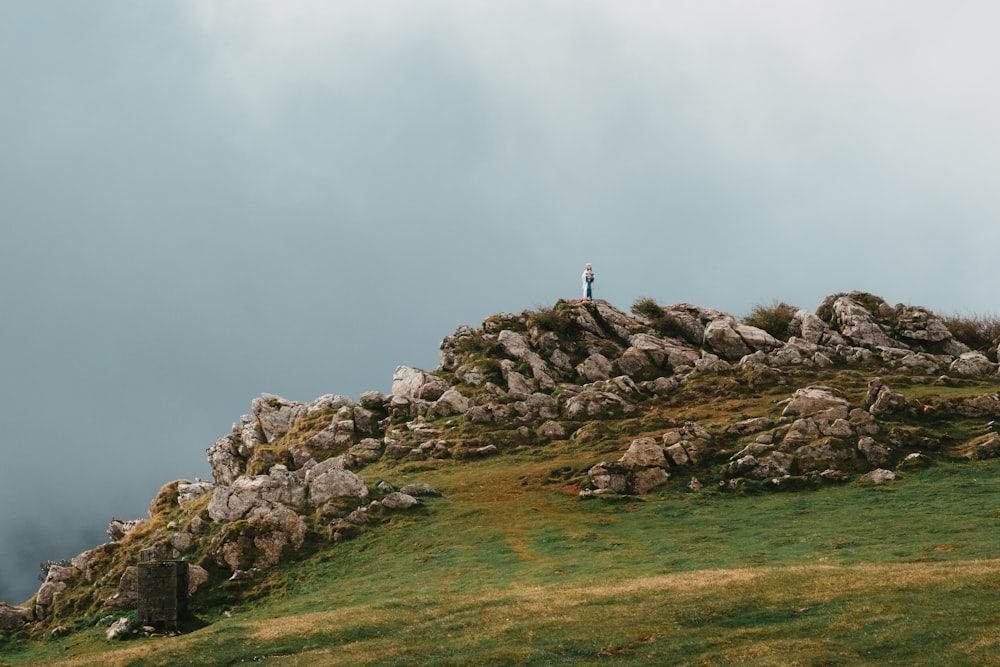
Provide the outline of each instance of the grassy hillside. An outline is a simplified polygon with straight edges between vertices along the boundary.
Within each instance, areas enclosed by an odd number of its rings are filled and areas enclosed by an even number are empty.
[[[1000,519],[1000,463],[943,464],[882,487],[850,485],[789,493],[746,496],[689,494],[675,487],[643,500],[582,502],[546,480],[552,467],[571,459],[543,461],[528,456],[443,470],[430,476],[447,494],[426,504],[426,516],[401,518],[388,527],[271,575],[271,596],[233,607],[231,619],[221,616],[222,608],[198,610],[206,626],[178,637],[107,644],[100,626],[38,644],[12,644],[3,651],[4,664],[102,665],[357,664],[749,664],[998,664],[1000,660],[1000,561],[994,558]]]
[[[849,298],[830,297],[813,317],[779,304],[756,311],[757,329],[742,328],[716,311],[639,301],[631,318],[602,302],[490,317],[476,330],[464,326],[442,343],[442,366],[433,374],[411,369],[399,375],[399,394],[363,397],[359,406],[329,395],[308,406],[269,396],[254,402],[254,415],[210,448],[215,490],[183,499],[189,484],[168,483],[152,502],[150,519],[61,572],[66,588],[40,605],[34,620],[0,637],[0,665],[323,665],[618,664],[739,665],[1000,664],[1000,558],[995,550],[1000,529],[1000,379],[996,372],[997,327],[992,319],[957,341],[960,320],[946,327],[934,314],[854,292]],[[107,642],[104,630],[124,612],[113,608],[142,549],[170,544],[208,578],[189,601],[194,616],[178,636],[134,635],[127,641]],[[698,440],[685,459],[662,460],[646,495],[619,495],[597,481],[634,442],[662,456],[683,430]],[[271,484],[276,479],[303,493],[228,514],[235,484]],[[342,492],[324,503],[312,494],[338,460],[368,496]],[[417,509],[393,510],[385,483],[427,483],[441,494],[422,497]],[[806,417],[794,397],[820,394],[837,406],[825,417]],[[892,467],[898,478],[879,486],[859,475],[876,467]],[[254,515],[259,508],[290,520],[286,528]],[[847,330],[864,339],[864,347],[846,345]],[[760,467],[770,462],[793,461],[786,469]]]
[[[197,619],[182,636],[107,643],[104,622],[93,614],[82,616],[66,637],[10,642],[0,647],[2,665],[226,665],[246,663],[283,665],[658,664],[719,665],[1000,664],[1000,563],[996,550],[1000,528],[1000,461],[959,462],[961,444],[983,431],[983,420],[955,420],[939,415],[898,425],[942,439],[932,467],[903,472],[898,480],[878,487],[855,482],[775,493],[755,493],[755,486],[721,487],[711,479],[699,493],[688,489],[689,477],[678,476],[646,497],[578,498],[590,465],[619,457],[632,438],[692,419],[716,428],[749,415],[771,414],[792,389],[820,379],[859,402],[870,375],[857,370],[789,371],[780,382],[755,383],[744,375],[708,375],[632,418],[594,423],[574,439],[512,449],[500,457],[480,460],[377,462],[359,473],[370,486],[382,479],[429,482],[443,495],[426,499],[420,512],[390,515],[378,528],[334,547],[318,546],[311,555],[252,582],[235,582],[197,594],[191,602]],[[942,387],[931,378],[887,377],[895,389],[927,404],[1000,389],[996,382],[967,380]]]

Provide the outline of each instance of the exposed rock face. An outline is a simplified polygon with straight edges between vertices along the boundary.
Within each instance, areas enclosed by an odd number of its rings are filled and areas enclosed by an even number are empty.
[[[405,366],[398,366],[393,377],[392,388],[392,396],[399,399],[427,401],[434,401],[440,398],[449,388],[447,382],[422,370]]]
[[[232,528],[222,532],[214,538],[212,551],[217,564],[235,571],[268,568],[278,563],[285,552],[298,550],[303,544],[308,529],[303,519],[288,507],[278,504],[254,507],[244,522],[231,524]]]
[[[666,455],[674,467],[697,466],[701,464],[710,445],[712,437],[705,429],[695,422],[687,422],[683,427],[666,432],[661,437],[665,450]]]
[[[768,351],[781,346],[781,342],[766,332],[758,328],[738,323],[730,316],[726,315],[710,321],[704,330],[703,337],[704,343],[721,357],[725,359],[735,361],[756,350]]]
[[[338,467],[336,461],[332,459],[328,460],[309,469],[306,474],[305,483],[308,487],[309,501],[313,506],[319,506],[335,498],[356,498],[360,502],[368,498],[369,490],[365,484],[355,473]]]
[[[655,438],[640,438],[633,441],[627,451],[618,461],[611,463],[600,463],[590,469],[589,474],[592,483],[599,490],[623,494],[644,494],[667,481],[670,474],[665,470],[667,463],[662,447]]]
[[[386,496],[381,502],[384,508],[395,510],[412,508],[420,502],[416,498],[408,494],[396,491]]]
[[[215,485],[209,482],[201,481],[194,482],[196,483],[182,482],[178,484],[178,501],[181,503],[189,503],[197,500],[205,495],[214,491]]]
[[[667,467],[667,461],[662,447],[655,438],[646,438],[635,439],[620,460],[623,465],[633,468],[642,467]]]
[[[879,485],[896,479],[895,473],[889,470],[878,468],[871,471],[862,476],[862,481],[871,482],[872,484]]]
[[[945,404],[945,408],[952,413],[967,417],[979,418],[984,417],[996,417],[1000,416],[1000,395],[996,394],[988,394],[970,398],[957,399],[949,401]]]
[[[776,449],[773,445],[762,443],[752,443],[733,456],[726,468],[727,475],[732,478],[746,478],[756,480],[761,480],[786,477],[790,475],[794,461],[793,455]]]
[[[269,474],[252,477],[238,477],[231,486],[220,486],[216,488],[208,508],[209,516],[215,521],[233,521],[242,518],[255,508],[263,505],[276,503],[296,506],[304,503],[307,491],[305,484],[298,476],[289,472],[284,466],[278,465],[273,467]]]
[[[859,439],[858,445],[858,449],[870,465],[878,467],[887,465],[891,460],[891,449],[888,447],[877,442],[872,438],[868,436],[864,436]]]
[[[873,314],[850,296],[841,296],[832,303],[833,320],[836,326],[844,337],[856,344],[863,347],[876,348],[880,347],[891,348],[906,347],[901,342],[891,339],[876,322]]]
[[[566,405],[566,417],[571,420],[606,419],[617,417],[635,410],[634,405],[616,393],[608,391],[602,391],[595,388],[584,390],[570,399]]]
[[[962,354],[951,363],[948,370],[956,375],[967,376],[984,376],[996,373],[998,365],[991,362],[986,356],[978,352],[967,352]]]
[[[884,384],[880,378],[875,378],[869,383],[868,390],[865,402],[872,415],[882,415],[891,414],[904,411],[908,409],[909,403],[903,395],[892,391]]]
[[[138,567],[134,565],[126,567],[118,582],[118,588],[116,593],[112,597],[105,601],[105,605],[114,609],[130,609],[136,606],[138,599]]]
[[[795,450],[795,460],[801,472],[820,472],[827,469],[841,469],[846,468],[853,469],[857,454],[856,449],[848,444],[834,438],[821,438]]]
[[[287,432],[295,421],[306,411],[305,406],[273,395],[265,395],[254,400],[252,404],[253,411],[264,437],[264,442],[271,442],[279,438]]]
[[[209,572],[202,567],[191,563],[188,567],[188,597],[192,596],[200,587],[208,582],[210,578]]]
[[[447,389],[434,404],[434,410],[437,415],[442,416],[450,416],[464,413],[472,407],[472,401],[465,397],[457,391],[453,389]]]
[[[123,616],[113,623],[106,632],[106,638],[108,641],[121,640],[127,637],[134,630],[133,622],[127,617]]]
[[[36,595],[35,604],[43,607],[50,606],[55,600],[67,587],[67,583],[72,577],[76,569],[72,567],[67,567],[55,565],[50,567],[44,582]]]
[[[32,610],[27,608],[12,606],[5,603],[0,603],[0,632],[7,632],[19,629],[27,623],[35,619]]]
[[[838,419],[846,419],[848,415],[848,401],[837,391],[828,387],[820,386],[812,386],[796,391],[782,413],[785,416],[811,417],[815,419],[833,420]]]
[[[117,543],[145,521],[141,519],[138,519],[125,521],[115,518],[113,518],[109,523],[107,534],[110,540]]]

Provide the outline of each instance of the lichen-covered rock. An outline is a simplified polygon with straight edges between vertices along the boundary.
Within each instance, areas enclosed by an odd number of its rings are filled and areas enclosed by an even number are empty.
[[[597,489],[629,494],[644,494],[667,481],[670,474],[664,469],[668,464],[662,447],[656,439],[648,437],[634,439],[628,449],[618,461],[611,463],[601,463],[591,468],[589,472],[592,483]]]
[[[634,494],[639,495],[643,495],[649,492],[668,481],[670,474],[661,467],[650,467],[633,471],[630,483],[629,491]]]
[[[210,576],[207,570],[200,566],[192,563],[188,567],[188,597],[192,596],[200,587],[209,581]]]
[[[732,478],[744,477],[749,479],[760,480],[785,477],[790,474],[794,459],[791,454],[777,450],[774,446],[762,443],[751,443],[732,456],[730,462],[725,469],[725,476]]]
[[[795,392],[782,412],[783,416],[811,417],[815,420],[823,419],[832,421],[838,419],[846,419],[849,414],[849,404],[846,398],[837,390],[830,387],[816,385],[800,389]]]
[[[978,418],[983,417],[996,417],[1000,416],[1000,395],[996,394],[988,394],[973,397],[954,399],[945,402],[945,408],[948,412],[962,416]]]
[[[967,376],[983,376],[996,374],[998,365],[989,361],[987,357],[979,352],[968,352],[962,354],[952,362],[948,371],[956,375]]]
[[[602,462],[590,468],[588,475],[595,488],[602,490],[608,490],[617,493],[625,493],[628,486],[627,482],[628,476],[631,472],[628,468],[608,463]]]
[[[531,369],[533,377],[541,389],[550,390],[554,388],[556,383],[552,376],[552,370],[537,352],[533,350],[524,336],[517,332],[510,330],[502,330],[498,336],[498,342],[512,358],[526,363]]]
[[[571,420],[604,419],[619,417],[634,410],[635,406],[617,394],[606,391],[591,390],[582,391],[569,399],[566,404],[565,409],[567,418]]]
[[[973,440],[965,449],[965,457],[974,460],[993,458],[1000,457],[1000,436],[996,433],[990,433]]]
[[[121,640],[125,638],[133,632],[134,628],[132,620],[124,616],[113,622],[106,632],[106,638],[108,641]]]
[[[113,542],[119,542],[136,528],[147,520],[142,519],[122,520],[114,518],[110,521],[107,531],[108,538]]]
[[[593,382],[610,379],[614,372],[614,367],[612,362],[602,354],[598,352],[594,352],[576,367],[577,373],[589,382]]]
[[[28,608],[13,606],[0,602],[0,631],[7,632],[18,630],[26,624],[35,619],[32,610]]]
[[[619,461],[623,465],[631,467],[665,467],[667,463],[662,446],[654,438],[645,437],[633,440],[628,449]]]
[[[872,438],[868,436],[862,436],[858,442],[858,449],[869,463],[869,465],[880,467],[889,464],[891,460],[891,449],[878,443]]]
[[[314,450],[324,450],[328,452],[344,452],[353,445],[354,440],[355,424],[352,418],[342,420],[334,417],[328,425],[307,439],[307,445]]]
[[[812,418],[796,419],[785,433],[782,442],[783,449],[793,449],[812,442],[822,437],[822,435],[816,422]]]
[[[300,550],[307,532],[307,527],[303,519],[288,507],[278,504],[254,507],[245,520],[228,523],[212,541],[212,554],[217,564],[233,571],[255,569],[260,570],[268,568],[278,563],[284,554]]]
[[[764,417],[755,417],[742,420],[727,427],[727,432],[736,435],[745,435],[762,431],[771,428],[774,424],[771,419]]]
[[[832,313],[834,326],[843,336],[856,345],[869,348],[888,347],[903,347],[900,342],[891,338],[876,322],[872,313],[850,295],[845,295],[835,299],[832,304]]]
[[[356,498],[360,501],[367,499],[369,494],[369,489],[362,479],[354,473],[342,468],[342,462],[331,459],[320,463],[308,470],[305,477],[305,483],[308,488],[308,498],[310,505],[319,506],[335,498]]]
[[[722,358],[735,361],[754,351],[736,330],[735,321],[728,319],[721,319],[710,322],[706,327],[704,333],[705,345]]]
[[[242,441],[238,435],[230,434],[220,438],[207,450],[208,460],[215,483],[220,484],[229,484],[245,471],[246,459],[240,453],[240,445]]]
[[[844,470],[846,468],[851,469],[855,467],[854,462],[857,457],[856,449],[837,439],[829,438],[824,438],[798,448],[795,452],[795,458],[797,466],[802,472],[819,471],[830,469]]]
[[[700,465],[704,453],[713,437],[701,426],[695,422],[687,422],[680,428],[665,432],[661,437],[665,453],[676,466],[690,465]]]
[[[540,435],[551,440],[562,440],[567,438],[567,428],[559,422],[554,420],[550,420],[543,423],[539,429]]]
[[[791,336],[800,338],[809,343],[831,347],[841,346],[846,344],[845,340],[839,334],[828,326],[820,317],[800,308],[795,314],[789,326],[789,332]]]
[[[405,366],[398,366],[394,373],[391,392],[393,397],[410,400],[417,399],[425,401],[435,401],[440,398],[442,394],[450,388],[445,380],[419,369]]]
[[[383,507],[392,510],[399,510],[408,509],[416,506],[419,502],[416,498],[411,495],[399,491],[395,491],[386,496],[381,502]]]
[[[105,605],[114,609],[129,609],[134,608],[138,600],[138,566],[131,565],[126,567],[119,579],[118,586],[116,593],[105,601]]]
[[[866,404],[870,413],[874,415],[887,415],[907,411],[910,407],[909,403],[903,395],[893,391],[878,378],[874,378],[869,384],[866,399]]]
[[[241,476],[228,486],[217,486],[208,507],[209,516],[215,521],[232,521],[242,518],[258,506],[274,503],[295,506],[303,504],[306,498],[306,484],[293,472],[288,471],[286,467],[280,464],[272,467],[269,474],[251,477]]]
[[[252,401],[252,409],[263,433],[266,442],[272,442],[284,435],[299,418],[307,412],[308,407],[300,403],[287,400],[279,396],[268,394],[264,394]]]
[[[465,413],[472,405],[472,401],[453,389],[447,389],[438,400],[433,403],[435,413],[439,416],[450,416]]]
[[[412,484],[408,484],[399,489],[400,493],[416,497],[419,496],[436,496],[441,494],[439,492],[427,483],[416,483]]]
[[[896,474],[890,470],[878,468],[867,473],[861,477],[861,481],[879,485],[896,479]]]
[[[207,494],[214,491],[215,485],[210,482],[199,480],[193,483],[183,482],[179,483],[177,488],[178,494],[178,503],[190,503],[195,501]]]

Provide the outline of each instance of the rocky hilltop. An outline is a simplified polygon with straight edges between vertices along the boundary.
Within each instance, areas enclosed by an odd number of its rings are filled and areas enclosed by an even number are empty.
[[[538,451],[558,443],[579,448],[579,466],[560,481],[582,499],[647,494],[673,480],[688,492],[798,488],[853,479],[882,484],[902,470],[931,464],[936,457],[980,458],[1000,455],[1000,440],[991,421],[1000,414],[1000,396],[988,389],[997,377],[996,349],[974,350],[955,336],[944,320],[925,308],[890,304],[865,292],[829,296],[815,312],[786,308],[783,320],[770,332],[719,311],[687,304],[663,306],[641,299],[628,315],[605,302],[558,302],[551,308],[488,317],[478,328],[463,326],[442,341],[439,367],[432,371],[402,366],[396,369],[390,394],[369,391],[358,398],[329,394],[305,404],[266,394],[252,402],[252,411],[207,450],[213,480],[171,481],[153,499],[149,519],[110,522],[109,542],[52,567],[37,594],[21,606],[0,605],[0,635],[67,632],[72,619],[89,616],[114,618],[137,604],[136,564],[143,549],[191,563],[190,595],[238,596],[240,583],[264,578],[271,567],[372,530],[393,513],[417,510],[441,491],[409,477],[422,466],[463,465],[466,461]],[[621,456],[613,460],[593,460],[596,444]]]

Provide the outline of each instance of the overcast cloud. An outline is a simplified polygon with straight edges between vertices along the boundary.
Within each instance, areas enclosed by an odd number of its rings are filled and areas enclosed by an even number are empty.
[[[159,486],[174,479],[210,476],[204,453],[263,391],[306,402],[321,394],[388,390],[396,364],[436,368],[440,338],[497,311],[517,311],[576,297],[585,261],[597,271],[596,295],[626,310],[639,295],[670,303],[687,301],[741,315],[776,299],[813,309],[830,293],[859,289],[948,313],[996,313],[995,286],[985,273],[998,243],[1000,136],[997,5],[986,2],[570,2],[176,0],[169,2],[0,0],[0,416],[4,428],[0,474],[0,599],[19,603],[34,592],[39,561],[70,557],[103,541],[108,519],[143,516]]]

